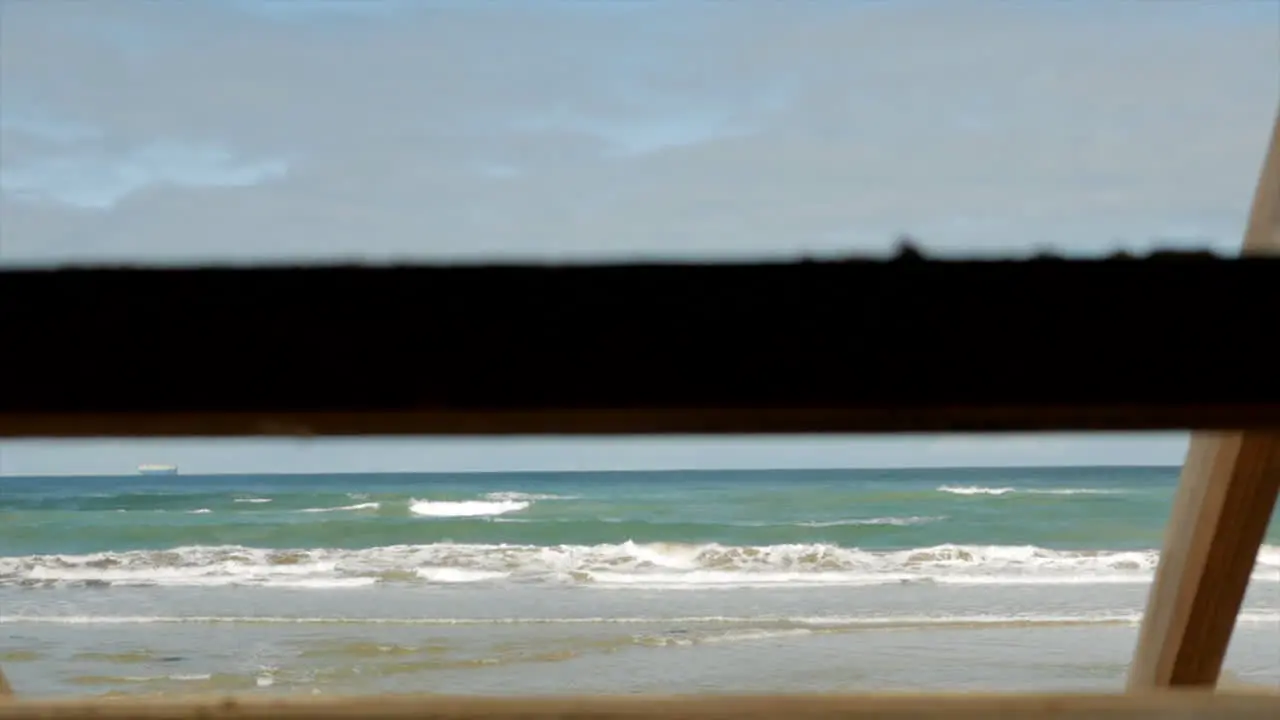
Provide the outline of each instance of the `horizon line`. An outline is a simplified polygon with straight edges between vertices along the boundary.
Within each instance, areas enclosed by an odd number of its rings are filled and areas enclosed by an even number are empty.
[[[267,475],[286,476],[455,475],[490,475],[605,474],[678,473],[712,473],[735,472],[767,473],[776,472],[825,472],[842,471],[865,472],[896,471],[995,470],[1094,469],[1162,469],[1181,468],[1183,464],[1152,464],[1148,463],[1126,464],[1108,463],[1104,464],[1026,465],[943,465],[860,467],[746,467],[700,468],[658,467],[650,468],[594,469],[475,470],[379,470],[359,471],[347,470],[314,472],[310,471],[229,471],[182,473],[179,465],[179,472],[171,475],[144,475],[136,471],[124,473],[7,473],[0,470],[0,479],[15,478],[63,478],[202,477],[242,477]]]

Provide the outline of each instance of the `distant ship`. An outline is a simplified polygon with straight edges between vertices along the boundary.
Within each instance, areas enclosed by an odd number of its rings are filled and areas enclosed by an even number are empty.
[[[143,475],[176,475],[178,472],[178,467],[175,465],[157,464],[144,464],[137,467],[138,472]]]

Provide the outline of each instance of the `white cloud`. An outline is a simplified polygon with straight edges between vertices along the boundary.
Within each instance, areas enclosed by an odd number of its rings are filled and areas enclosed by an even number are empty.
[[[282,178],[287,174],[287,164],[281,161],[240,161],[218,146],[160,141],[155,141],[126,151],[113,153],[96,148],[75,147],[7,167],[0,177],[0,190],[13,195],[16,199],[67,205],[76,208],[110,210],[132,194],[153,186],[197,187],[250,187]],[[49,125],[41,128],[48,133]]]
[[[1280,8],[1253,4],[766,3],[578,3],[536,5],[513,3],[272,3],[251,14],[223,3],[8,3],[0,39],[0,88],[62,121],[100,127],[108,153],[71,159],[16,133],[6,138],[6,213],[27,197],[95,198],[109,213],[16,222],[6,235],[3,260],[114,259],[390,258],[780,255],[885,250],[898,232],[912,232],[932,247],[957,251],[1027,251],[1044,244],[1078,254],[1164,242],[1236,247],[1267,132],[1280,95]],[[272,175],[274,181],[234,191],[183,181],[184,193],[125,191],[138,150],[157,142],[223,151],[235,162],[203,163],[193,174]],[[147,174],[156,184],[190,176],[171,169]],[[175,245],[170,236],[193,225],[210,227]]]

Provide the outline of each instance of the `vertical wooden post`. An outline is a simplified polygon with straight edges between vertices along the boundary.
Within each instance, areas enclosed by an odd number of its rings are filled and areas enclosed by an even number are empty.
[[[1242,249],[1243,254],[1280,254],[1280,110],[1274,124],[1269,147],[1257,186]]]
[[[1280,429],[1274,432],[1193,433],[1155,578],[1150,593],[1129,678],[1129,690],[1174,686],[1211,686],[1216,685],[1244,595],[1280,489]],[[1278,112],[1255,195],[1243,246],[1245,254],[1280,253],[1280,116]],[[1274,332],[1276,328],[1259,328],[1257,332]]]

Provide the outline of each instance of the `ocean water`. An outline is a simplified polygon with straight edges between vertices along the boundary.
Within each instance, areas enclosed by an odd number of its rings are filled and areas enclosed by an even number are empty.
[[[701,472],[0,478],[0,661],[18,692],[28,695],[431,692],[467,693],[810,692],[903,689],[1116,689],[1122,685],[1177,479],[1177,468],[1091,468]],[[1274,522],[1258,560],[1228,661],[1229,672],[1245,682],[1280,684],[1280,524]]]

